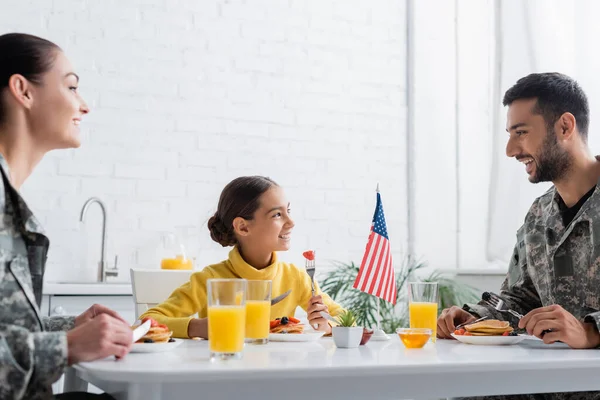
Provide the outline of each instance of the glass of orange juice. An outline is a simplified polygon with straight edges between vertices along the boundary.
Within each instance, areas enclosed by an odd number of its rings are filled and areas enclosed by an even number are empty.
[[[243,279],[208,279],[207,284],[208,306],[208,331],[210,356],[211,360],[217,360],[238,359],[242,358],[242,352],[244,345],[245,332],[246,300],[247,281]]]
[[[431,329],[432,334],[430,340],[435,343],[436,337],[437,318],[438,308],[438,282],[409,282],[408,286],[409,308],[409,319],[411,328],[426,328]]]
[[[246,303],[246,324],[245,337],[247,343],[260,344],[264,344],[268,343],[268,338],[270,329],[271,293],[272,281],[268,280],[247,280]]]
[[[185,255],[180,254],[173,258],[163,258],[161,261],[161,269],[178,270],[189,270],[193,269],[193,264],[192,260],[185,258]]]
[[[186,256],[185,246],[178,236],[172,233],[166,233],[162,238],[161,253],[162,251],[161,269],[176,270],[189,270],[193,269],[193,261]]]

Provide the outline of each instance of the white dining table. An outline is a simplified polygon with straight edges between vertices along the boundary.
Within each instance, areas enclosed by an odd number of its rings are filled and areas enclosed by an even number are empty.
[[[69,389],[85,389],[88,382],[111,394],[118,400],[197,399],[283,399],[288,400],[313,398],[328,399],[428,399],[465,396],[600,390],[600,350],[573,350],[562,344],[547,345],[537,340],[525,340],[518,344],[507,346],[481,346],[464,344],[452,340],[439,340],[420,349],[407,349],[396,336],[389,341],[368,343],[355,349],[337,348],[331,338],[322,338],[311,343],[274,342],[264,345],[246,345],[242,360],[209,361],[208,341],[186,340],[173,351],[158,353],[132,353],[117,362],[114,358],[78,364],[71,368],[66,378]]]

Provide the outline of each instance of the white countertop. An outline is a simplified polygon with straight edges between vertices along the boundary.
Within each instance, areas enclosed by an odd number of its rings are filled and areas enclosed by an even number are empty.
[[[43,295],[91,295],[95,296],[102,295],[132,295],[132,287],[130,282],[109,282],[105,283],[85,282],[78,282],[74,283],[64,282],[44,282],[43,289]]]
[[[305,399],[316,395],[320,398],[343,399],[439,398],[460,396],[600,390],[597,372],[600,368],[600,350],[571,350],[563,344],[547,345],[537,340],[527,340],[512,346],[477,346],[446,340],[429,343],[422,349],[406,349],[395,335],[389,342],[372,342],[354,349],[337,348],[330,337],[307,343],[271,343],[261,346],[246,344],[242,360],[210,362],[207,341],[187,340],[172,352],[131,354],[120,360],[108,359],[76,365],[77,375],[110,393],[120,393],[122,399],[190,398],[201,392],[203,398],[219,399],[234,398],[242,392],[247,399]]]

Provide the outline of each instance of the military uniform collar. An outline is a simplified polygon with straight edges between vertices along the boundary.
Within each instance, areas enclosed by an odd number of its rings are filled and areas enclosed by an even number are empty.
[[[42,229],[41,225],[20,195],[18,191],[14,188],[10,182],[10,169],[8,163],[3,155],[0,152],[0,167],[3,173],[7,179],[9,186],[4,189],[10,191],[14,194],[16,199],[20,214],[23,220],[25,230],[31,232],[42,234],[44,234],[44,230]]]

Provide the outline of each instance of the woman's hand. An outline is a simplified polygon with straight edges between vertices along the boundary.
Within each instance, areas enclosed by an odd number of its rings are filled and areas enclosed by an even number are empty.
[[[115,311],[108,308],[102,305],[94,304],[88,309],[84,312],[75,318],[75,327],[78,327],[87,322],[103,314],[107,314],[115,319],[119,320],[125,324],[129,325],[130,324]]]

